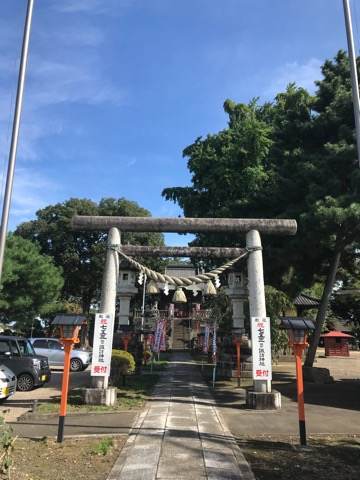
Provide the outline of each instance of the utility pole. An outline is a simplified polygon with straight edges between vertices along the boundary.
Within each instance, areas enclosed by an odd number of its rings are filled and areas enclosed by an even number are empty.
[[[18,80],[16,101],[15,108],[12,132],[7,174],[2,213],[0,232],[0,286],[1,282],[6,241],[8,226],[9,213],[11,202],[13,186],[14,174],[19,132],[24,90],[27,63],[31,28],[34,0],[28,0],[26,16],[24,30],[22,48]]]
[[[351,13],[350,7],[349,0],[343,0],[343,5],[347,38],[349,59],[350,63],[350,68],[352,87],[352,93],[354,113],[355,120],[356,138],[358,157],[358,162],[360,167],[360,110],[359,89],[357,71],[356,56],[355,52],[353,35]]]

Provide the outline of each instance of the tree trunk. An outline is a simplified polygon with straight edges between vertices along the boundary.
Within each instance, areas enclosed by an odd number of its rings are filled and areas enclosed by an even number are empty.
[[[304,365],[307,367],[312,367],[315,359],[316,352],[318,345],[323,326],[326,318],[326,314],[329,303],[330,297],[334,286],[336,275],[340,260],[342,250],[340,248],[336,248],[335,252],[330,264],[325,286],[318,311],[317,313],[315,329],[310,346],[307,353],[306,359]]]
[[[81,304],[82,302],[82,310],[84,315],[89,315],[90,308],[91,304],[92,295],[88,293],[84,294],[83,293]]]
[[[80,346],[88,349],[90,346],[88,335],[88,325],[83,325],[81,326],[80,335]]]

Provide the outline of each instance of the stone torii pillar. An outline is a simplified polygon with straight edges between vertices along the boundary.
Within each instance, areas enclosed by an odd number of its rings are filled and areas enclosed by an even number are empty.
[[[112,314],[115,321],[116,300],[119,271],[119,260],[117,252],[109,247],[111,245],[121,245],[121,240],[120,233],[117,228],[113,227],[109,231],[107,243],[108,247],[106,257],[106,262],[102,282],[101,297],[99,313],[107,313]],[[85,389],[85,402],[91,404],[101,404],[112,405],[116,403],[116,389],[108,387],[108,377],[94,376],[92,379],[92,388]],[[112,339],[113,332],[111,332],[111,345]]]
[[[262,247],[260,235],[257,230],[250,230],[246,236],[246,246],[249,251],[248,262],[248,281],[249,303],[250,317],[266,317],[266,313],[265,290],[263,268]],[[253,408],[262,409],[280,408],[281,404],[281,397],[279,392],[272,392],[271,384],[271,380],[260,380],[254,379],[254,391],[247,392],[247,404]],[[254,343],[252,337],[252,352]]]

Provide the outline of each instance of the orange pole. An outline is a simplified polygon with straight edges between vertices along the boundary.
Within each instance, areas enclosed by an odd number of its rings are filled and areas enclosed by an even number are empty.
[[[295,345],[294,343],[293,347],[295,356],[296,366],[297,392],[298,411],[299,421],[299,425],[300,439],[301,445],[306,445],[306,431],[305,418],[304,395],[303,373],[302,370],[302,353],[305,345],[301,344]]]
[[[240,343],[238,340],[236,343],[237,361],[237,373],[238,387],[240,387]]]
[[[64,354],[65,352],[64,361],[64,368],[62,380],[62,387],[60,409],[59,422],[58,431],[57,442],[62,443],[64,436],[64,427],[67,408],[68,392],[69,385],[70,363],[71,353],[73,345],[73,341],[71,341],[62,338],[62,342],[64,343]]]
[[[123,341],[124,341],[124,348],[126,352],[128,349],[129,338],[125,337]]]

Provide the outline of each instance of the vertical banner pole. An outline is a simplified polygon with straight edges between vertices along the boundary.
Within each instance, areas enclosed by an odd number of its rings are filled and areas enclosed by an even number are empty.
[[[212,349],[214,366],[213,371],[213,390],[215,387],[216,374],[217,360],[217,350],[216,327],[216,322],[214,323],[213,334],[213,347]]]
[[[213,376],[212,380],[213,386],[213,390],[215,387],[216,373],[216,369],[217,363],[215,358],[215,361],[213,371]]]

